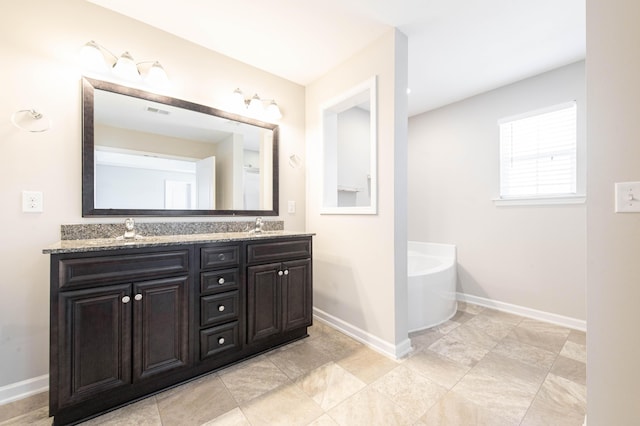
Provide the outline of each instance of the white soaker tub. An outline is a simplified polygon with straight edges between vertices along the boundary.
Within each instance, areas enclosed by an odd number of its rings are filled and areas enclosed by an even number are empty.
[[[421,330],[435,326],[448,320],[455,315],[457,309],[456,294],[456,245],[408,241],[408,326],[409,332]]]

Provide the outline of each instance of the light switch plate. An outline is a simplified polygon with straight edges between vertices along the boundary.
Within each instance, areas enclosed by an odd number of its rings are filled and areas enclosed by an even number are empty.
[[[288,201],[288,213],[293,214],[296,212],[296,203],[297,202],[289,200],[291,201]]]
[[[640,182],[623,182],[619,183],[615,183],[615,213],[640,212]]]

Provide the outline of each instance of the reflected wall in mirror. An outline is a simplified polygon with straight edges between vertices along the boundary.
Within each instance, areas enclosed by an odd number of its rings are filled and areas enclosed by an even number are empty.
[[[375,76],[322,106],[323,188],[321,214],[377,214],[377,112],[376,78]]]
[[[197,104],[97,80],[83,78],[83,216],[123,215],[132,216],[278,215],[278,126]]]

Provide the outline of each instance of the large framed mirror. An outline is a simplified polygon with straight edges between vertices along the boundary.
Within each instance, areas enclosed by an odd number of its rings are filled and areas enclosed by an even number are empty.
[[[278,126],[198,104],[98,80],[83,77],[82,196],[82,213],[84,217],[99,216],[206,216],[210,215],[233,216],[278,216]]]
[[[377,214],[377,112],[376,77],[374,76],[337,97],[323,104],[321,108],[322,119],[323,185],[321,214]]]

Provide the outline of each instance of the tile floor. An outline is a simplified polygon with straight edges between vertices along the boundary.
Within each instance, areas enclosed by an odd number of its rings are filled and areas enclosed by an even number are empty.
[[[414,351],[403,360],[394,362],[318,321],[309,331],[310,337],[88,421],[83,425],[288,425],[367,425],[470,425],[555,425],[583,425],[586,407],[586,342],[585,333],[461,302],[453,319],[438,327],[411,335]],[[0,407],[0,425],[49,425],[46,393]]]

